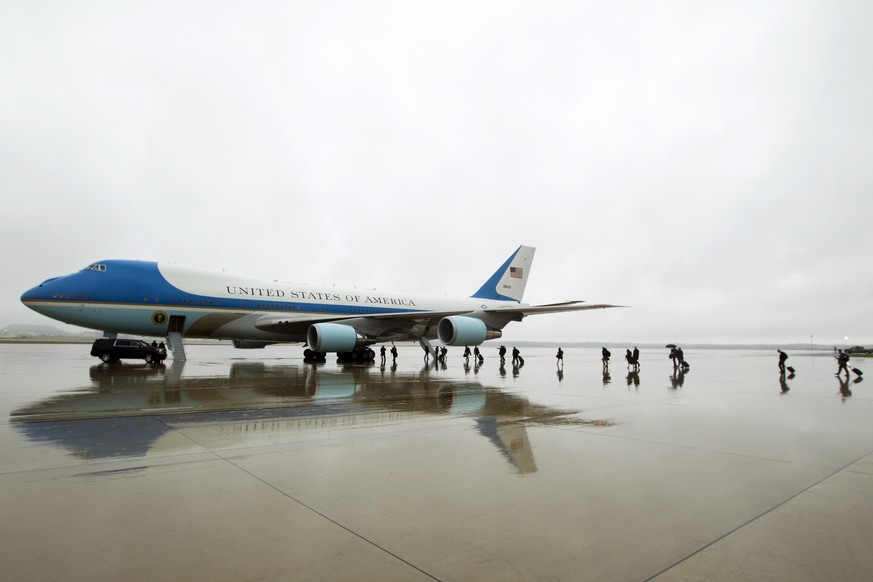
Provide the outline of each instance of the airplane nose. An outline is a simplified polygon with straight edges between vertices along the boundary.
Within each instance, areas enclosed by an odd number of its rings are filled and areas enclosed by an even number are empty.
[[[26,291],[22,294],[20,298],[21,302],[32,309],[34,307],[28,303],[30,302],[40,300],[43,296],[44,293],[40,286],[37,286]]]
[[[35,300],[39,298],[39,294],[40,288],[38,287],[34,287],[24,292],[21,296],[20,300],[24,303],[28,301]]]
[[[50,298],[51,292],[46,288],[46,284],[57,279],[58,278],[52,278],[45,281],[39,285],[28,290],[23,293],[20,298],[21,302],[32,309],[36,309],[34,306],[29,304],[29,302],[44,300]]]

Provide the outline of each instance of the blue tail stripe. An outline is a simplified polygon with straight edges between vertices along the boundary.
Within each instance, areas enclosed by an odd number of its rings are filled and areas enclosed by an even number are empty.
[[[505,262],[481,287],[478,291],[470,297],[491,300],[516,301],[512,298],[501,294],[497,292],[497,286],[507,269],[522,247],[520,245]]]

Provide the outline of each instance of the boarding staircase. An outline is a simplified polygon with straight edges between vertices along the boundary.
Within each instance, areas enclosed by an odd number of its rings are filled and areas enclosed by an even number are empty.
[[[167,338],[169,347],[173,355],[173,361],[186,361],[186,356],[184,344],[181,332],[169,332]]]
[[[436,363],[438,356],[436,349],[425,335],[419,335],[418,338],[420,344],[426,353],[433,357]]]

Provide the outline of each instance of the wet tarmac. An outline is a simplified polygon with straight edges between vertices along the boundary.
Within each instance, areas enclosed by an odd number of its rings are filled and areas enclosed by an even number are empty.
[[[0,446],[0,560],[5,580],[651,580],[870,580],[873,573],[873,384],[835,379],[836,364],[828,354],[790,354],[797,376],[780,379],[775,351],[685,350],[691,371],[674,375],[666,350],[643,350],[640,374],[628,374],[622,359],[614,356],[610,374],[602,373],[599,350],[566,348],[563,373],[556,370],[554,349],[522,349],[525,366],[500,368],[494,346],[484,348],[485,364],[465,369],[460,348],[451,350],[446,368],[424,368],[418,347],[402,347],[396,367],[303,363],[300,348],[279,347],[243,352],[227,346],[189,346],[187,363],[99,365],[83,345],[1,345]]]

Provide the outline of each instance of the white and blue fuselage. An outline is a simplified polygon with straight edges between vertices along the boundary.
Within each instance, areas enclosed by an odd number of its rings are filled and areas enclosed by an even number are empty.
[[[144,261],[112,260],[97,262],[73,274],[48,280],[24,293],[20,299],[26,306],[42,314],[65,323],[108,332],[160,337],[176,331],[187,337],[235,339],[240,347],[261,347],[267,343],[308,341],[310,349],[321,351],[340,351],[378,342],[438,338],[447,345],[474,345],[498,336],[505,325],[531,314],[608,307],[604,305],[580,305],[578,301],[540,306],[527,306],[520,302],[532,264],[534,248],[521,246],[473,296],[463,299],[371,290],[330,288],[257,280],[228,274]]]

